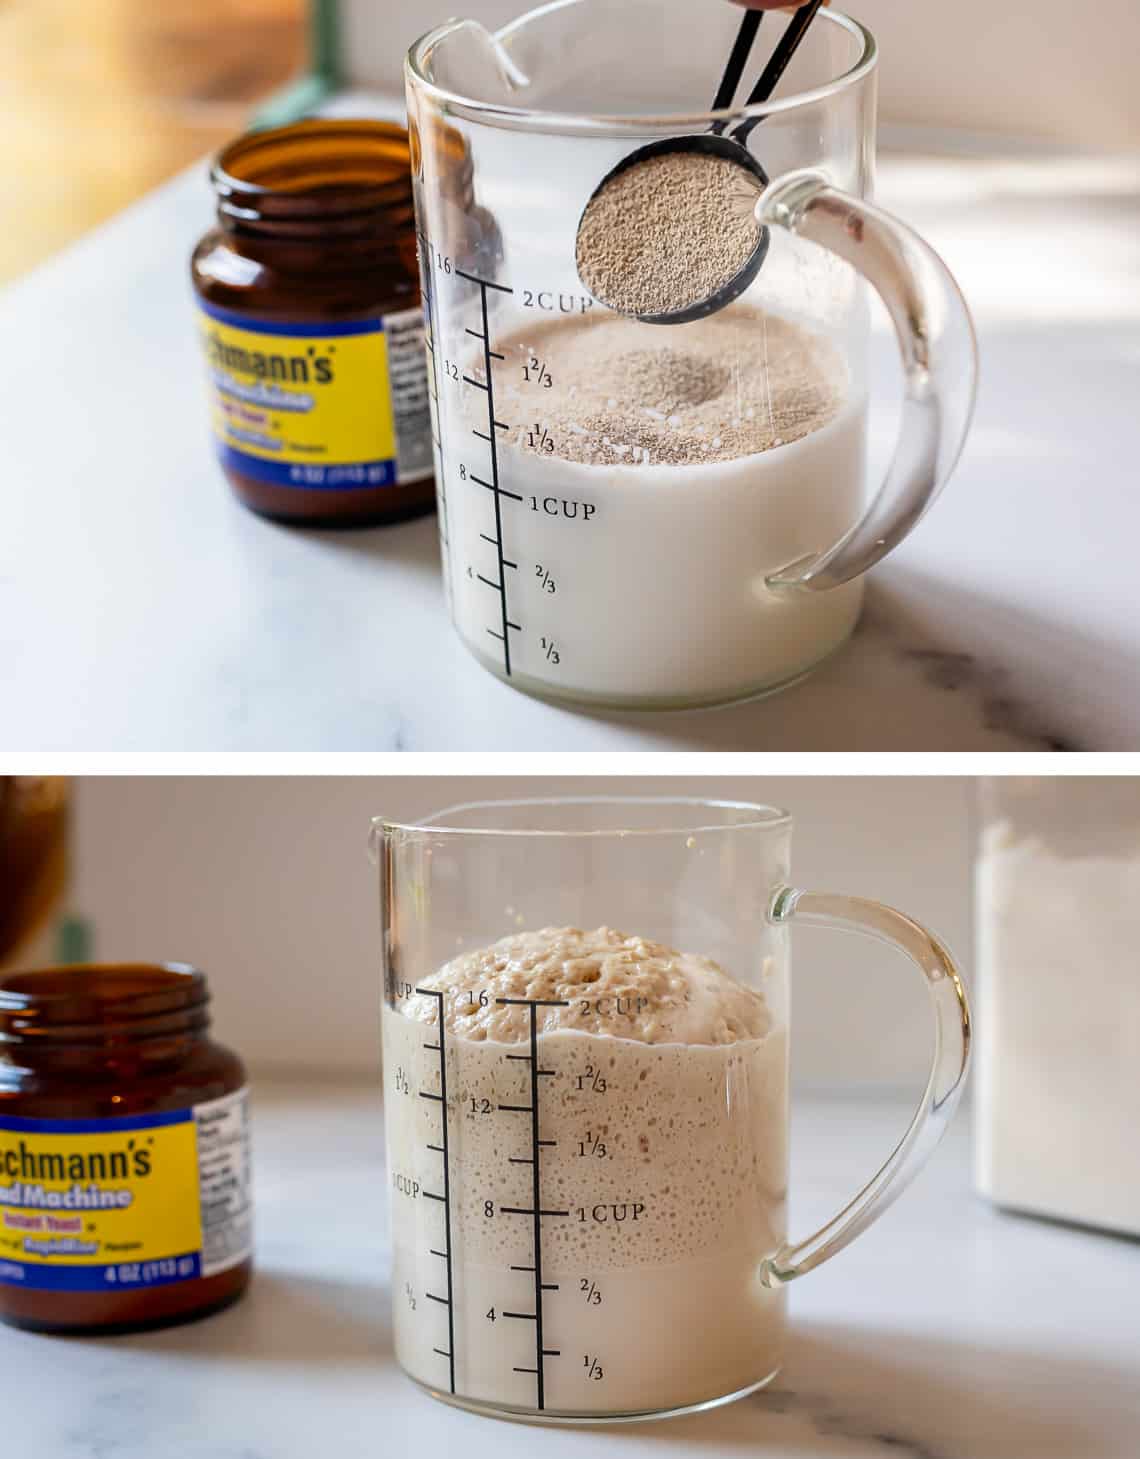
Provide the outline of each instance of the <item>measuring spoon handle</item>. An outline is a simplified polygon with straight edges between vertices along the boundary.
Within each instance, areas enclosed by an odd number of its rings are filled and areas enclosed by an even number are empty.
[[[746,9],[743,16],[726,66],[710,109],[717,112],[731,106],[764,14],[760,9]],[[726,122],[718,121],[713,123],[710,130],[718,134],[724,130]]]
[[[746,102],[746,106],[755,105],[769,100],[824,0],[808,0],[792,17]],[[749,119],[733,130],[732,137],[743,145],[754,128],[765,119],[763,115]]]
[[[862,517],[839,541],[784,566],[766,580],[772,590],[820,591],[836,587],[865,573],[901,542],[929,509],[954,469],[963,448],[973,414],[977,382],[977,345],[971,317],[958,285],[938,254],[912,229],[888,213],[833,186],[815,172],[795,172],[774,180],[757,204],[757,220],[820,245],[850,263],[879,293],[892,319],[903,360],[905,389],[900,435],[885,481]]]

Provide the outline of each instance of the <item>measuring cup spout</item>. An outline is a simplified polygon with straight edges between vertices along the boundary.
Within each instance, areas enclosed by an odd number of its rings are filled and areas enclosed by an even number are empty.
[[[382,817],[374,817],[370,824],[367,847],[369,860],[375,866],[379,866],[391,827],[389,823]]]
[[[517,103],[520,93],[530,88],[531,79],[512,57],[500,37],[481,22],[473,19],[457,19],[433,34],[436,41],[462,36],[464,41],[462,45],[446,47],[442,54],[446,55],[446,74],[438,77],[447,87],[484,103]]]

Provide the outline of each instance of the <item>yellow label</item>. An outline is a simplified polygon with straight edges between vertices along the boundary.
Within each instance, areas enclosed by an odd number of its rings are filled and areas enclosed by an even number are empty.
[[[200,1276],[234,1262],[217,1260],[220,1244],[230,1254],[248,1244],[248,1181],[244,1099],[242,1095],[160,1115],[77,1121],[53,1121],[0,1117],[0,1283],[36,1288],[95,1290],[117,1285],[145,1286]],[[206,1200],[222,1183],[238,1196],[227,1211]],[[244,1235],[221,1231],[221,1223],[236,1216],[242,1220]],[[204,1231],[203,1206],[219,1231]],[[208,1173],[203,1153],[211,1155]]]
[[[239,316],[203,303],[200,317],[202,340],[209,374],[214,430],[223,461],[241,473],[272,485],[341,489],[392,484],[424,472],[407,470],[408,463],[420,460],[420,439],[428,430],[426,375],[422,354],[420,311],[337,324],[246,322]],[[408,394],[409,365],[413,389]],[[394,395],[393,376],[400,386]]]

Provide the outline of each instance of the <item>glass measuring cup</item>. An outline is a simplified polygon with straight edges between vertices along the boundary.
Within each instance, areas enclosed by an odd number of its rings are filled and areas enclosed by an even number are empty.
[[[781,1366],[786,1284],[834,1255],[883,1211],[924,1164],[956,1106],[968,1060],[970,1016],[960,978],[944,945],[909,918],[875,902],[791,888],[787,878],[791,818],[769,807],[688,800],[582,798],[457,806],[414,826],[375,821],[386,981],[382,1015],[395,1352],[404,1371],[436,1396],[480,1411],[543,1420],[581,1421],[654,1416],[728,1401],[767,1383]],[[936,1033],[932,1071],[912,1123],[883,1167],[835,1219],[802,1242],[787,1241],[789,928],[795,921],[864,932],[905,951],[921,972],[931,997]],[[667,990],[654,940],[690,956],[670,966],[693,1001]],[[541,966],[540,946],[567,972],[561,984]],[[581,954],[591,936],[604,958]]]
[[[858,23],[823,9],[790,65],[781,98],[758,107],[710,113],[706,106],[740,18],[736,6],[679,0],[556,0],[490,35],[473,21],[450,21],[413,46],[406,66],[422,279],[429,321],[440,531],[452,619],[466,645],[486,667],[521,690],[574,702],[632,708],[708,705],[767,692],[800,678],[847,639],[860,613],[862,575],[903,539],[933,500],[959,456],[973,406],[976,352],[968,312],[946,267],[914,232],[869,204],[875,144],[876,42]],[[746,142],[772,180],[760,206],[772,243],[754,284],[715,320],[668,327],[627,323],[592,300],[577,276],[574,241],[581,211],[600,180],[637,146],[759,117]],[[907,379],[900,438],[885,485],[865,500],[866,341],[865,278],[882,294],[897,330]],[[788,17],[768,14],[752,62],[758,68]]]

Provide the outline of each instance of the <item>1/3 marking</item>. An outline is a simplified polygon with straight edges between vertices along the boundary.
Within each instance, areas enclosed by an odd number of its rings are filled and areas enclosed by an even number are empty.
[[[555,443],[547,428],[540,423],[536,423],[526,434],[526,444],[531,449],[544,454],[555,454]]]

